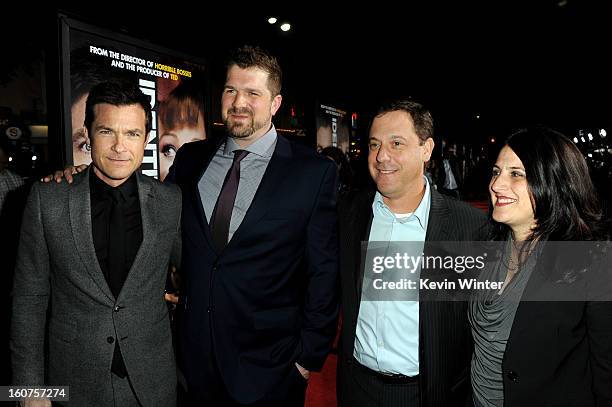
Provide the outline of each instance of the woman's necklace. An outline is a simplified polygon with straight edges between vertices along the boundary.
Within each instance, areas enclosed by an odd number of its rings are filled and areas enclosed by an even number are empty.
[[[532,250],[532,242],[529,241],[517,242],[510,236],[510,246],[507,258],[507,262],[503,261],[507,271],[505,280],[501,290],[499,292],[501,295],[505,290],[505,289],[522,267],[524,265]]]

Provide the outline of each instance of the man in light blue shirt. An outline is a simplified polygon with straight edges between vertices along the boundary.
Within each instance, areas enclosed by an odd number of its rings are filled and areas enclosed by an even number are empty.
[[[359,312],[356,334],[354,356],[359,363],[373,370],[391,374],[402,374],[408,376],[417,376],[419,372],[418,341],[419,313],[419,301],[390,301],[380,300],[372,301],[362,301]],[[417,209],[412,213],[401,214],[392,212],[385,203],[381,194],[376,192],[372,206],[373,218],[368,242],[421,242],[418,253],[422,252],[424,244],[431,199],[430,187],[425,178],[423,178],[425,193]],[[370,283],[364,279],[364,285]],[[415,276],[419,274],[417,269]]]
[[[360,407],[463,406],[469,398],[469,369],[471,354],[471,339],[465,303],[424,301],[417,285],[421,269],[416,265],[406,274],[416,287],[408,297],[396,296],[374,288],[378,275],[365,267],[377,254],[392,255],[400,248],[409,248],[411,255],[428,254],[428,241],[457,241],[484,239],[486,219],[483,213],[462,202],[442,195],[430,187],[424,175],[424,167],[431,157],[434,146],[432,116],[423,106],[413,101],[399,100],[382,107],[370,126],[368,166],[377,191],[363,191],[351,194],[339,202],[340,257],[343,323],[338,362],[338,400],[340,406]]]

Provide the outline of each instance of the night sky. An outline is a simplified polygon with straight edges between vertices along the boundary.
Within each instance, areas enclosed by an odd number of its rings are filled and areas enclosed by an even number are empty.
[[[307,11],[292,3],[290,11],[246,8],[234,3],[219,6],[228,10],[213,14],[198,14],[178,5],[145,12],[125,11],[112,6],[95,9],[89,4],[63,10],[85,21],[211,61],[213,83],[223,83],[223,59],[228,48],[245,43],[261,45],[278,55],[285,72],[285,107],[296,106],[299,112],[312,109],[314,100],[319,99],[362,114],[364,121],[382,99],[410,96],[432,108],[439,132],[446,137],[472,142],[480,137],[501,136],[522,125],[534,123],[548,124],[572,135],[579,128],[610,126],[610,44],[609,13],[600,5],[583,0],[541,1],[409,2],[401,7],[374,2],[366,7],[327,10],[323,5],[308,5]],[[54,10],[44,10],[35,16],[19,13],[7,22],[13,29],[5,51],[27,58],[28,47],[41,47],[41,32],[52,29]],[[288,34],[265,22],[270,14],[292,23],[293,28]]]

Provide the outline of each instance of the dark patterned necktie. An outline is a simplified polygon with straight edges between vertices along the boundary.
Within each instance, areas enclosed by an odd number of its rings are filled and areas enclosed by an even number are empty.
[[[235,201],[240,178],[240,162],[249,152],[245,150],[235,150],[233,162],[226,176],[212,215],[210,224],[213,242],[217,252],[221,252],[228,241],[231,217]]]

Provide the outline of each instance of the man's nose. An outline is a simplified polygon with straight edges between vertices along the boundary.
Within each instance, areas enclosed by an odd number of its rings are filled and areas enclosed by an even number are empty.
[[[237,107],[242,107],[246,106],[246,99],[245,95],[241,92],[237,92],[232,104],[232,106]]]
[[[122,135],[117,135],[111,148],[115,152],[119,153],[123,152],[127,150],[124,143],[125,143],[125,139]]]
[[[386,147],[381,145],[377,152],[377,154],[376,158],[378,162],[384,162],[389,160],[389,155]]]

